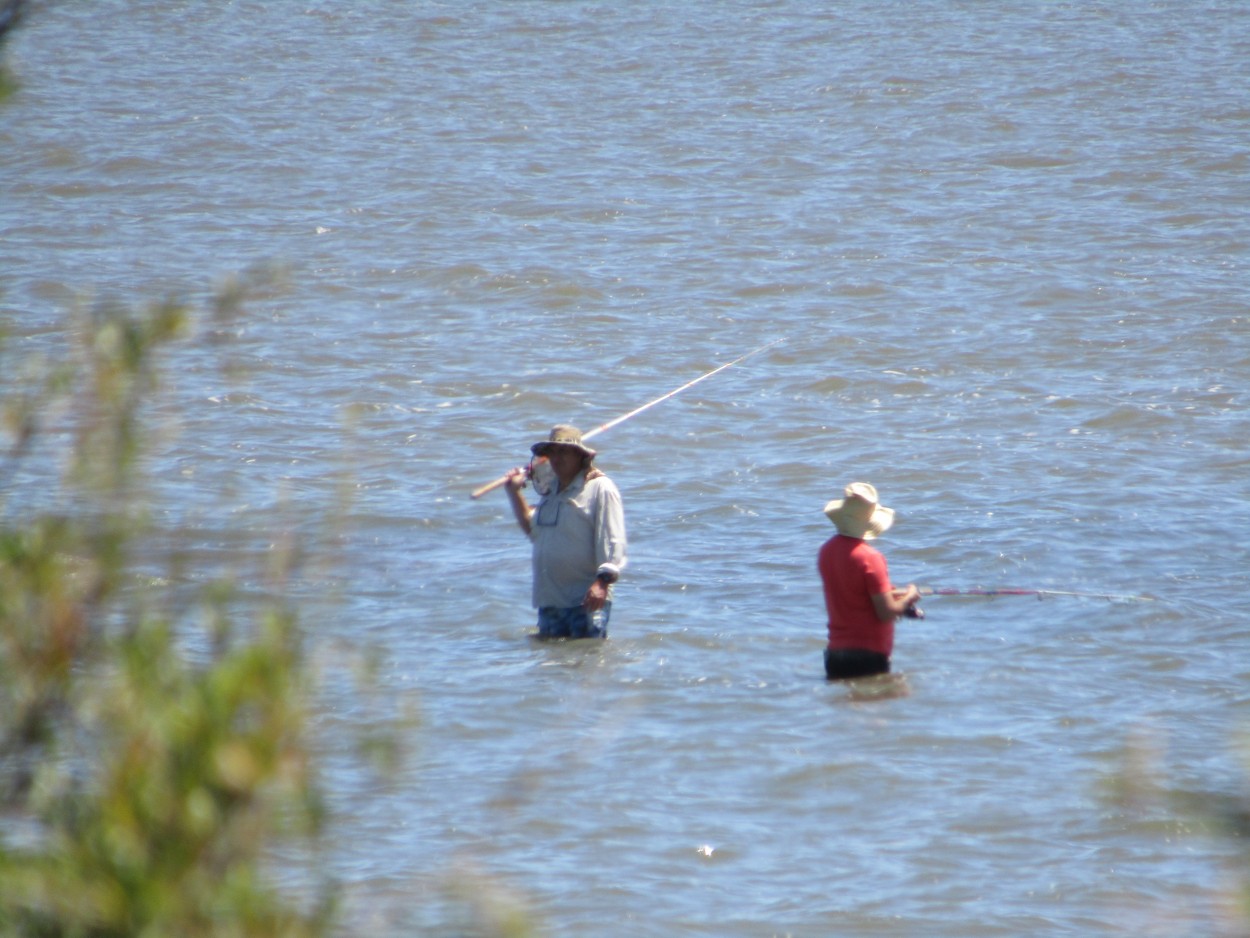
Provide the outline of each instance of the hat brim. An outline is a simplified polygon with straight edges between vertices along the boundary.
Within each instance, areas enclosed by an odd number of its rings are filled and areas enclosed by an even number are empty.
[[[850,537],[866,540],[871,540],[885,533],[894,523],[895,515],[894,511],[878,504],[872,514],[866,519],[854,516],[845,511],[845,499],[837,499],[827,503],[823,512],[835,526],[840,534]]]
[[[553,448],[560,447],[577,450],[585,456],[593,457],[597,455],[597,452],[583,445],[565,442],[542,441],[531,446],[532,455],[541,456],[547,455]]]

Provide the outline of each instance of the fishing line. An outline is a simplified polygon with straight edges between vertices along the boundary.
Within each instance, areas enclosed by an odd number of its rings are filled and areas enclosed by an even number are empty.
[[[1049,597],[1074,597],[1127,602],[1147,602],[1156,601],[1156,597],[1148,595],[1106,593],[1042,589],[996,588],[983,589],[979,588],[970,589],[918,587],[921,596],[945,596],[962,595],[992,597],[1005,596],[1030,596],[1042,599]]]
[[[774,341],[745,354],[734,360],[724,364],[709,372],[627,413],[589,431],[582,436],[584,440],[618,425],[629,419],[722,371],[774,346],[783,342],[785,337]]]
[[[709,378],[726,369],[742,362],[785,341],[784,337],[759,347],[698,377],[687,383],[627,413],[590,430],[582,436],[583,441],[620,424],[629,419]],[[469,497],[476,499],[506,483],[509,477],[507,474],[473,491]]]

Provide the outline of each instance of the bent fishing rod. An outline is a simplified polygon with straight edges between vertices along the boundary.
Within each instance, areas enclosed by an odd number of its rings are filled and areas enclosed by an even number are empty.
[[[742,362],[785,341],[783,337],[753,350],[704,374],[681,386],[629,412],[591,430],[582,435],[583,442],[600,433],[606,431],[711,377],[726,369]],[[470,497],[476,499],[508,482],[509,474],[505,474],[492,482],[480,487],[472,492]]]
[[[1149,595],[1140,595],[1039,589],[999,588],[984,589],[980,588],[969,589],[947,588],[917,587],[922,596],[951,596],[960,595],[989,597],[1008,596],[1029,596],[1041,599],[1049,597],[1074,597],[1127,602],[1153,602],[1157,598]]]

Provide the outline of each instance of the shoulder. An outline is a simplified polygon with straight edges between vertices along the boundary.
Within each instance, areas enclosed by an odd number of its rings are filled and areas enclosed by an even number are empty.
[[[864,542],[838,533],[828,539],[822,546],[822,550],[835,551],[846,553],[850,553],[856,550],[859,545]]]
[[[859,542],[853,539],[837,534],[827,540],[819,550],[818,559],[822,565],[843,567],[857,562],[856,546]]]
[[[863,546],[856,551],[859,562],[869,569],[881,570],[885,569],[886,563],[885,556],[880,551],[864,542],[861,542]]]
[[[606,475],[600,472],[598,474],[588,477],[585,483],[585,491],[592,492],[598,494],[612,494],[619,497],[619,490],[614,482]]]
[[[866,541],[857,539],[840,536],[837,540],[841,541],[842,553],[848,563],[852,564],[862,569],[869,569],[879,566],[884,560],[883,555]]]

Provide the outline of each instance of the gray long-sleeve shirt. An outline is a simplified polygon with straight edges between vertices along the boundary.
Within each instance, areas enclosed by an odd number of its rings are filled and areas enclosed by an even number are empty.
[[[531,518],[533,577],[532,601],[535,608],[580,606],[587,590],[597,575],[602,572],[618,577],[626,562],[626,537],[623,507],[619,490],[609,478],[601,474],[587,481],[583,472],[561,492],[549,494],[540,501]]]

